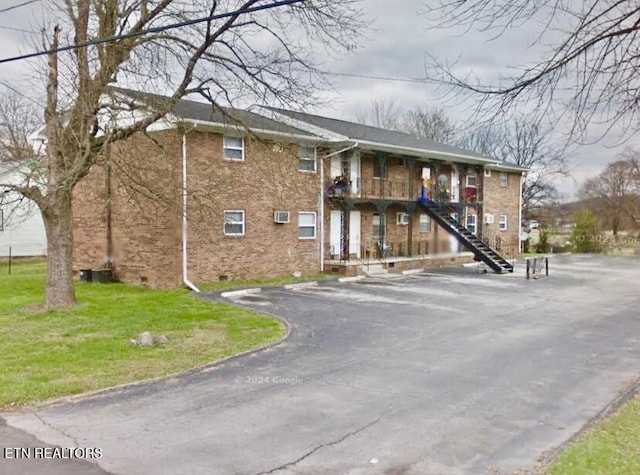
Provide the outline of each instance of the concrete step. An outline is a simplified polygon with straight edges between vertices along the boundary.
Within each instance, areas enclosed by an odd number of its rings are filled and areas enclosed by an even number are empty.
[[[372,264],[360,266],[358,270],[360,275],[373,276],[378,276],[388,274],[388,270],[381,264]]]

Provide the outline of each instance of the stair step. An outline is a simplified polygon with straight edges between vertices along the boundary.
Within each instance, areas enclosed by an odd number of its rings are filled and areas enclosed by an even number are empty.
[[[371,265],[360,266],[359,270],[360,270],[362,274],[369,276],[382,275],[389,273],[387,269],[381,264],[369,264]]]

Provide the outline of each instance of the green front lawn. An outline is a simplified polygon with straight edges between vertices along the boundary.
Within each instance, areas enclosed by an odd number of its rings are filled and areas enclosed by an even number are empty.
[[[559,475],[613,474],[618,475],[635,475],[640,474],[640,395],[636,397],[611,416],[597,424],[583,436],[566,448],[544,472],[548,474]]]
[[[120,284],[109,285],[76,283],[76,292],[79,304],[70,310],[45,312],[35,310],[44,298],[45,266],[42,261],[19,261],[13,265],[12,274],[8,275],[6,262],[0,264],[0,409],[39,402],[52,398],[80,393],[134,381],[175,373],[276,341],[286,332],[284,326],[276,320],[247,310],[193,298],[187,290],[160,291]],[[170,342],[163,346],[145,347],[133,346],[130,341],[143,331],[166,335]]]

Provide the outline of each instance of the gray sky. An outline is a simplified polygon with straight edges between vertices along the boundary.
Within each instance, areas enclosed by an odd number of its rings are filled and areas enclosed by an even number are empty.
[[[367,0],[362,4],[373,23],[371,28],[360,41],[361,46],[355,53],[339,58],[322,57],[323,69],[332,73],[366,76],[371,78],[332,76],[333,89],[321,93],[324,104],[308,111],[349,120],[354,118],[355,109],[366,107],[374,99],[393,100],[399,107],[408,108],[414,105],[442,107],[455,122],[467,118],[474,105],[443,102],[441,98],[442,93],[429,84],[404,81],[381,80],[373,77],[400,78],[420,78],[425,76],[425,51],[444,59],[457,60],[460,71],[472,70],[483,79],[490,79],[510,72],[509,67],[521,65],[540,57],[547,46],[537,38],[538,24],[533,21],[521,26],[516,30],[491,41],[477,31],[458,36],[453,31],[427,30],[422,3],[418,0]],[[37,30],[38,17],[42,16],[38,3],[0,14],[0,58],[31,51],[39,44],[39,35],[15,30]],[[559,191],[570,196],[584,179],[596,174],[622,150],[622,145],[615,146],[617,139],[613,136],[609,141],[575,147],[569,157],[572,177],[558,182]],[[34,80],[33,69],[27,61],[0,65],[0,80],[23,91],[31,90],[28,84]],[[23,2],[25,0],[0,0],[0,9]],[[627,145],[640,145],[630,141]]]

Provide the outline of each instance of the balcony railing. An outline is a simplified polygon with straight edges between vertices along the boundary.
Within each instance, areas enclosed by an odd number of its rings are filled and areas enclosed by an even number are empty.
[[[349,180],[340,178],[336,178],[327,184],[326,193],[328,197],[340,197],[386,199],[394,199],[409,200],[416,199],[419,195],[420,186],[417,183],[414,188],[414,197],[410,192],[410,184],[409,180],[395,180],[371,178],[367,179],[358,178]]]
[[[417,257],[429,255],[441,251],[434,247],[434,244],[428,241],[414,241],[409,249],[409,247],[406,241],[391,241],[374,240],[356,244],[351,242],[349,246],[349,254],[342,252],[340,244],[325,244],[325,258],[336,261],[348,261],[367,260],[371,259],[382,260],[386,258],[409,257]]]

